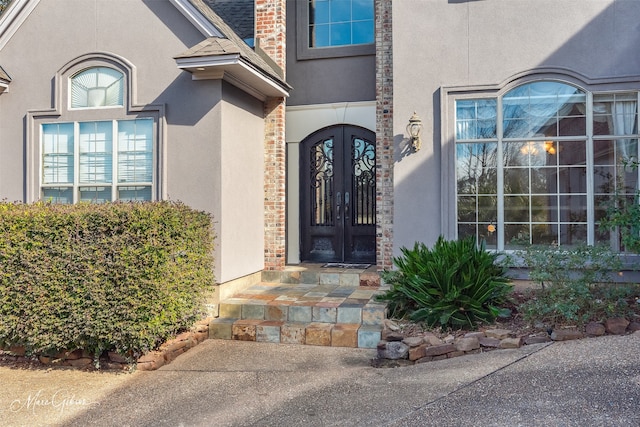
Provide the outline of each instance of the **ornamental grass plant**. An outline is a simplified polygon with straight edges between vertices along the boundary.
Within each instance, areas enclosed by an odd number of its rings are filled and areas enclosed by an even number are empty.
[[[506,268],[498,262],[498,254],[486,251],[483,243],[478,244],[473,237],[459,240],[447,241],[441,235],[431,250],[422,243],[416,243],[412,249],[402,248],[402,256],[394,258],[395,270],[382,272],[383,279],[390,285],[390,289],[378,298],[382,301],[386,301],[392,317],[409,319],[414,322],[425,323],[428,327],[459,328],[469,328],[474,329],[482,322],[492,322],[499,316],[508,316],[510,311],[500,306],[506,302],[512,288],[506,275]]]

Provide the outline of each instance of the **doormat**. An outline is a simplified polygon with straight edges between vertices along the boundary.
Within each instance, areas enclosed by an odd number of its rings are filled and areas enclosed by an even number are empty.
[[[354,269],[366,269],[372,265],[370,264],[359,264],[339,263],[328,263],[324,265],[323,264],[323,268],[335,268]]]

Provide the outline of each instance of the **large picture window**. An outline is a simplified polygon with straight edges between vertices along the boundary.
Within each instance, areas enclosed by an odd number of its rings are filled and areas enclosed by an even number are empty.
[[[554,81],[539,81],[519,86],[499,97],[456,100],[456,181],[457,231],[459,237],[472,235],[487,242],[487,246],[500,250],[521,248],[523,244],[549,244],[567,246],[582,244],[610,243],[615,250],[623,250],[618,234],[601,230],[597,224],[604,214],[603,205],[617,192],[633,196],[638,189],[638,171],[627,166],[628,162],[638,159],[638,92],[591,94],[571,85]]]
[[[43,124],[41,133],[42,137],[42,162],[41,195],[43,200],[59,203],[122,201],[147,201],[152,200],[153,189],[154,139],[153,133],[154,119],[126,120],[58,123]]]

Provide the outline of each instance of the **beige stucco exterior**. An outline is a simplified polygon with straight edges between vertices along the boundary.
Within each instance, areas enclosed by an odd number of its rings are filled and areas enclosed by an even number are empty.
[[[251,275],[263,268],[264,120],[263,101],[218,78],[194,80],[189,72],[179,69],[174,58],[206,38],[178,9],[172,1],[156,0],[149,2],[122,0],[40,0],[31,3],[32,11],[23,13],[19,25],[12,34],[4,33],[1,38],[0,62],[11,79],[8,90],[0,95],[0,198],[14,201],[33,202],[40,198],[40,156],[39,127],[41,123],[115,119],[151,116],[155,119],[154,198],[181,201],[190,206],[213,214],[216,235],[215,278],[220,284]],[[74,71],[96,64],[112,65],[126,73],[125,106],[76,111],[68,109],[67,80]]]
[[[417,239],[431,245],[440,234],[455,239],[455,188],[453,142],[454,122],[453,93],[482,93],[488,91],[504,91],[528,79],[548,78],[568,81],[590,90],[599,89],[613,90],[640,89],[640,59],[635,48],[640,40],[636,17],[640,14],[640,2],[619,0],[454,1],[422,0],[393,1],[393,99],[395,147],[394,182],[394,251],[397,255],[400,246],[412,246]],[[414,110],[423,120],[422,150],[404,155],[407,137],[405,128]]]

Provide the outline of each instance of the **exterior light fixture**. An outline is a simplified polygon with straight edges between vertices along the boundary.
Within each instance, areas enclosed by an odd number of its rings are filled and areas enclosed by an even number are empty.
[[[418,116],[415,111],[410,119],[408,124],[406,130],[409,135],[411,140],[411,144],[415,152],[416,151],[420,150],[421,146],[421,142],[420,135],[423,127],[422,122]]]

